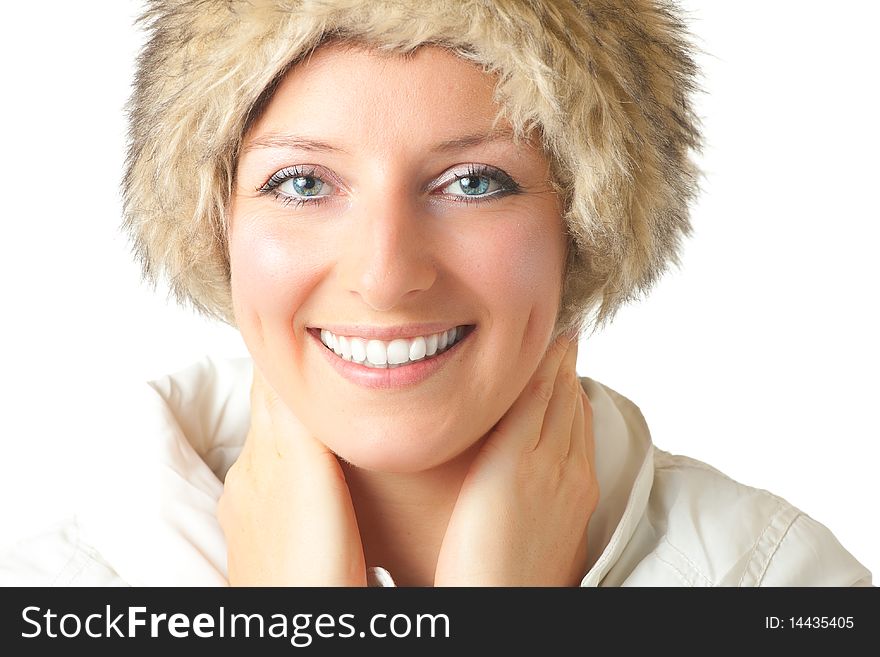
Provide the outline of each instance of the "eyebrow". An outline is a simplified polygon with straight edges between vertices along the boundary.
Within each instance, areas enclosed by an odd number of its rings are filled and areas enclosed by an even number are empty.
[[[487,133],[478,133],[455,138],[441,142],[431,149],[432,152],[444,152],[454,150],[459,150],[488,143],[500,141],[511,141],[513,136],[513,131],[508,128],[496,128]]]
[[[249,142],[244,147],[243,152],[246,153],[252,150],[261,149],[278,148],[291,149],[320,152],[331,152],[347,154],[344,150],[322,141],[309,138],[283,134],[271,133]]]
[[[307,137],[276,133],[270,133],[247,143],[242,151],[246,153],[252,150],[277,148],[301,150],[315,152],[324,152],[348,154],[345,150],[326,142]],[[499,141],[511,141],[514,133],[510,128],[497,128],[485,133],[475,133],[442,141],[430,148],[430,152],[447,152]]]

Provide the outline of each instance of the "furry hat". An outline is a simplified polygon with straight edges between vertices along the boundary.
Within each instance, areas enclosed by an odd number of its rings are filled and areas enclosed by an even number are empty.
[[[649,290],[671,261],[677,264],[681,238],[691,233],[688,204],[698,191],[698,172],[688,150],[699,151],[702,141],[690,100],[697,73],[685,24],[672,0],[149,0],[141,21],[149,35],[138,61],[134,90],[129,103],[129,149],[123,183],[124,223],[149,281],[165,275],[179,301],[190,301],[197,309],[233,324],[226,222],[237,157],[244,133],[285,72],[323,42],[350,39],[402,54],[425,44],[441,45],[497,76],[496,99],[519,136],[537,129],[553,167],[571,243],[557,330],[605,325],[622,305]]]

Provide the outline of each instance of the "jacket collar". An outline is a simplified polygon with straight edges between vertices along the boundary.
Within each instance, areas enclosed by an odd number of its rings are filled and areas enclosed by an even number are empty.
[[[589,569],[580,586],[598,586],[605,575],[617,561],[633,534],[646,509],[654,478],[653,448],[647,424],[639,408],[632,402],[612,389],[588,377],[582,377],[582,383],[590,400],[593,411],[593,425],[595,441],[595,467],[600,493],[599,503],[589,523],[588,540],[590,557],[588,563]]]
[[[252,370],[251,359],[221,360],[206,358],[184,370],[133,389],[121,389],[111,395],[110,412],[98,430],[103,441],[78,514],[80,532],[125,581],[134,586],[206,586],[227,584],[225,539],[215,514],[226,472],[238,456],[249,426],[249,392]],[[581,379],[592,405],[600,502],[589,523],[590,566],[581,586],[597,586],[622,553],[644,512],[653,481],[653,450],[647,425],[638,407],[619,393],[586,376]]]

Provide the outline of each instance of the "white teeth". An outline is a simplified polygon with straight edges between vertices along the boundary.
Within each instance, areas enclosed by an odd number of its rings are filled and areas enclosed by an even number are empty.
[[[425,338],[420,336],[414,339],[411,344],[409,350],[409,361],[416,361],[425,357],[427,347]]]
[[[465,327],[455,327],[446,331],[408,339],[396,339],[389,342],[378,340],[366,340],[358,337],[338,336],[326,329],[320,330],[320,338],[323,344],[345,360],[351,360],[369,367],[388,368],[400,366],[434,356],[453,346],[463,337]]]
[[[377,340],[369,340],[366,345],[366,355],[369,362],[374,365],[386,365],[387,361],[387,350],[384,342]]]
[[[387,349],[387,358],[388,364],[401,364],[407,362],[409,359],[409,340],[403,339],[395,339],[388,344]]]
[[[364,362],[366,359],[366,344],[364,340],[360,338],[352,337],[350,341],[352,359],[356,362]]]
[[[341,355],[344,359],[349,360],[352,358],[352,353],[350,343],[348,338],[344,336],[340,336],[338,339],[339,348],[340,348]]]

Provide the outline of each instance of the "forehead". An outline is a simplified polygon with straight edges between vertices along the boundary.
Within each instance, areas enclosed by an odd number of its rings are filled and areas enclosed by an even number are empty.
[[[496,79],[479,67],[438,46],[424,46],[406,55],[381,51],[360,44],[332,43],[320,47],[306,59],[291,68],[280,83],[245,141],[255,140],[267,134],[308,133],[344,142],[379,148],[390,143],[436,143],[454,134],[509,131],[509,123],[503,119],[498,120],[501,108],[493,99]]]

